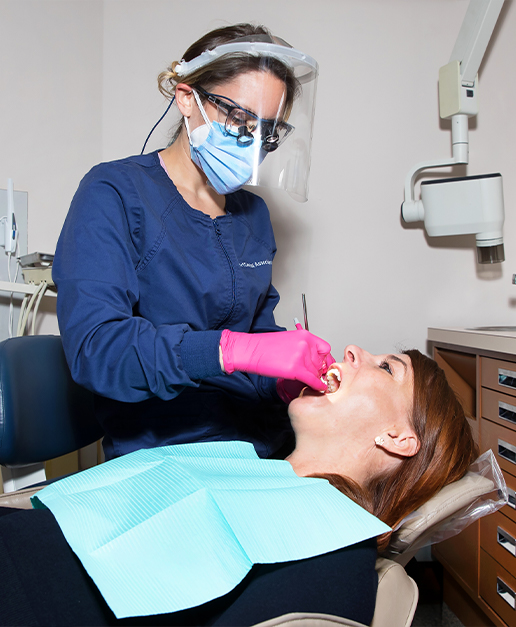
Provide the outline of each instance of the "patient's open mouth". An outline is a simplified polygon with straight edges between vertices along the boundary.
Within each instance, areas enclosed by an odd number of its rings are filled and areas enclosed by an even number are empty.
[[[341,376],[339,370],[332,368],[324,375],[323,379],[327,384],[326,394],[330,394],[335,393],[339,389],[341,380]]]

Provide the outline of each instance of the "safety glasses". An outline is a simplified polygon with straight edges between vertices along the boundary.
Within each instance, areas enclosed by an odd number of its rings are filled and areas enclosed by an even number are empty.
[[[224,126],[226,134],[236,137],[238,145],[249,146],[254,142],[255,137],[259,136],[261,140],[261,147],[265,152],[274,152],[295,128],[291,125],[283,121],[263,119],[257,116],[234,101],[224,96],[208,92],[197,86],[196,90],[210,102],[217,106],[223,117],[219,120]]]

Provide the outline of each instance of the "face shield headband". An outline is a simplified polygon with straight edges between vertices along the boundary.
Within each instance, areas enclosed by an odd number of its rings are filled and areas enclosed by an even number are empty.
[[[289,46],[286,42],[282,44],[270,43],[263,41],[246,41],[240,40],[219,46],[213,49],[205,51],[190,61],[183,60],[173,68],[177,76],[182,77],[211,63],[222,56],[237,53],[247,53],[254,56],[269,56],[277,59],[292,69],[296,78],[301,85],[316,80],[318,73],[318,64],[313,58],[300,51]]]

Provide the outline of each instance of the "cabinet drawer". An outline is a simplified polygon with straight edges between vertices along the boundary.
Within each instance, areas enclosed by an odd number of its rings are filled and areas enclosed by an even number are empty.
[[[499,511],[506,516],[516,523],[516,478],[511,475],[507,473],[503,473],[506,483],[508,491],[509,500],[508,504],[502,507]]]
[[[481,432],[480,436],[481,450],[485,451],[491,448],[502,470],[516,477],[516,432],[510,429],[482,418],[481,422]]]
[[[480,597],[511,627],[516,627],[516,579],[483,550],[480,551]]]
[[[516,523],[505,516],[498,511],[490,515],[483,517],[480,521],[480,536],[481,548],[491,555],[498,563],[511,573],[516,573]]]
[[[481,357],[481,378],[482,386],[514,396],[516,396],[516,363],[484,357]]]
[[[482,388],[481,401],[481,405],[482,417],[486,418],[511,429],[516,430],[516,398],[509,395],[496,392],[486,388]]]

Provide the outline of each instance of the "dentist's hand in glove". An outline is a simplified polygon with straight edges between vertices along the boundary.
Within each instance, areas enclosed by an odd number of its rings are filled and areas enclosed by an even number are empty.
[[[303,389],[307,387],[303,382],[282,378],[281,377],[277,379],[276,387],[279,397],[288,405],[294,399],[299,397]],[[326,363],[322,373],[324,375],[330,367],[335,361],[331,354],[328,354],[326,358]],[[296,320],[296,330],[303,330],[303,326]]]
[[[303,330],[250,334],[230,331],[226,329],[222,334],[220,344],[224,371],[228,374],[238,371],[246,372],[276,378],[281,378],[299,381],[317,390],[322,391],[326,390],[326,384],[320,380],[321,375],[325,373],[333,361],[328,364],[326,359],[332,359],[330,353],[331,347],[327,342],[307,331]]]

